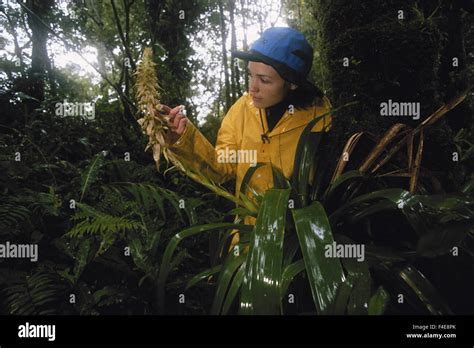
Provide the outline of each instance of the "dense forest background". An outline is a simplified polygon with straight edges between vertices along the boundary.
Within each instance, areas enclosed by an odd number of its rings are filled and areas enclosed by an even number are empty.
[[[431,193],[444,194],[459,191],[472,177],[474,162],[473,93],[470,88],[474,75],[474,5],[471,1],[429,0],[347,1],[311,0],[254,1],[248,0],[114,0],[94,1],[29,0],[1,2],[0,7],[0,241],[39,244],[39,261],[0,259],[0,314],[156,314],[154,287],[164,249],[171,237],[186,227],[200,224],[232,221],[232,204],[176,171],[166,171],[166,162],[158,173],[150,152],[144,152],[147,140],[136,121],[135,70],[145,47],[152,46],[162,91],[162,103],[171,106],[185,104],[188,116],[213,144],[221,121],[229,107],[249,88],[245,64],[231,58],[231,49],[247,50],[253,38],[270,26],[286,23],[304,33],[315,49],[311,79],[324,91],[335,108],[356,101],[335,116],[329,140],[324,147],[326,171],[332,172],[348,138],[359,131],[381,136],[397,121],[415,127],[446,102],[464,93],[467,98],[426,131],[422,165],[431,180]],[[210,306],[215,288],[211,281],[186,294],[186,306],[179,301],[183,286],[198,271],[217,264],[217,239],[200,234],[181,243],[171,266],[174,271],[166,288],[170,299],[166,312],[178,314],[204,314]],[[448,300],[453,313],[472,313],[472,249],[452,261],[446,255],[436,261],[440,266],[451,262],[458,272],[436,272],[433,263],[426,267],[433,283]],[[389,99],[421,103],[421,119],[380,117],[380,103]],[[65,102],[93,105],[94,115],[60,116],[57,104]],[[398,186],[408,188],[408,178],[400,176]],[[232,182],[224,186],[232,190]]]

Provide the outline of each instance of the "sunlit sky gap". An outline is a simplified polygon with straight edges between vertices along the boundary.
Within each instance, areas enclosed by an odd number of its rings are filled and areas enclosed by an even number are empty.
[[[100,76],[91,65],[98,66],[98,53],[96,48],[92,46],[88,46],[81,50],[81,55],[88,61],[86,62],[78,53],[66,49],[63,42],[50,34],[48,42],[48,53],[55,68],[64,69],[79,76],[89,78],[92,84],[96,84],[102,80]],[[259,37],[261,28],[268,28],[273,24],[274,26],[287,27],[288,25],[280,15],[279,12],[281,4],[281,0],[267,0],[265,1],[258,1],[258,5],[262,7],[269,14],[263,20],[264,24],[247,24],[247,41],[249,45]],[[217,97],[217,92],[206,91],[203,85],[198,83],[199,79],[199,74],[203,74],[206,69],[200,69],[196,73],[191,82],[193,86],[194,94],[190,102],[196,106],[198,114],[197,117],[201,123],[210,111],[212,103]],[[196,53],[190,58],[201,58],[205,62],[211,62],[210,56],[213,47],[215,49],[221,44],[212,40],[203,40],[204,44],[198,44],[195,40],[191,40],[191,46]],[[13,41],[9,34],[3,29],[1,35],[7,39],[6,45],[0,49],[0,55],[10,60],[14,59],[14,48]],[[243,49],[244,30],[240,17],[237,17],[235,23],[238,49]],[[56,1],[56,5],[59,6],[64,13],[68,14],[67,1]],[[220,64],[220,69],[208,69],[218,78],[223,76],[222,64]],[[24,32],[19,32],[18,37],[20,45],[24,45],[28,40]],[[231,35],[228,29],[226,44],[230,60]],[[14,2],[8,2],[11,8],[20,6]],[[31,55],[31,47],[23,51]],[[206,35],[202,32],[195,35]],[[242,70],[243,75],[246,70]],[[218,85],[214,90],[218,90]]]

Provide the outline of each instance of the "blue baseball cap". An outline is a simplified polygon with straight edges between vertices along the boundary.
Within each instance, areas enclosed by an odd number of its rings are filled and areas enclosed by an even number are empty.
[[[313,58],[313,49],[302,33],[292,28],[286,27],[273,27],[265,30],[259,39],[254,42],[248,52],[238,51],[233,51],[231,56],[250,61],[261,62],[271,66],[279,73],[281,77],[287,81],[306,88],[316,88],[312,83],[307,80],[307,76],[311,69]]]

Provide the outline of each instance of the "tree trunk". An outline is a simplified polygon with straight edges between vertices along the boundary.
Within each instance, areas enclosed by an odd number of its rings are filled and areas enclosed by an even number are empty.
[[[225,112],[227,112],[231,105],[231,95],[229,79],[228,66],[227,58],[226,39],[225,21],[223,5],[223,1],[221,0],[218,3],[220,15],[220,25],[222,45],[222,59],[224,75],[225,83]]]
[[[240,86],[240,77],[238,63],[238,59],[233,59],[231,63],[231,67],[232,95],[232,105],[242,94]],[[235,24],[234,15],[235,7],[234,0],[229,0],[229,6],[231,30],[231,51],[235,51],[237,48],[237,44]]]
[[[248,50],[247,36],[246,17],[247,15],[246,10],[246,0],[241,0],[241,12],[242,18],[243,34],[244,32],[243,39],[243,50],[246,51]],[[247,72],[247,68],[245,65],[244,69],[244,73],[245,89],[248,93],[249,84],[249,81]]]
[[[28,0],[26,5],[32,12],[27,11],[28,24],[32,33],[32,44],[31,67],[28,74],[31,82],[27,94],[36,99],[37,100],[29,100],[28,111],[30,112],[39,107],[40,103],[45,99],[45,90],[46,72],[50,67],[50,62],[48,57],[47,48],[49,16],[53,2],[52,0],[45,1],[37,0]]]
[[[129,30],[130,8],[131,4],[127,1],[122,2],[123,6],[125,21],[125,30],[123,29],[115,2],[114,0],[111,0],[111,4],[117,29],[120,38],[122,43],[123,49],[122,71],[121,75],[121,79],[120,88],[123,80],[124,88],[124,95],[129,99],[133,99],[130,95],[130,85],[131,81],[129,69],[133,69],[135,72],[136,65],[131,53],[129,42]],[[122,100],[122,104],[124,109],[124,116],[125,120],[135,120],[134,116],[129,104],[126,100]]]
[[[376,135],[381,135],[395,123],[405,123],[412,127],[417,125],[444,103],[445,92],[440,85],[440,57],[443,51],[444,35],[437,21],[429,17],[435,12],[439,1],[389,0],[381,4],[371,1],[348,2],[340,0],[315,0],[312,9],[316,21],[321,59],[325,73],[327,93],[333,105],[337,107],[356,100],[358,105],[346,109],[335,116],[331,133],[331,145],[329,151],[333,152],[331,157],[335,163],[340,154],[343,144],[353,134],[360,131],[368,131]],[[423,165],[437,171],[445,172],[449,168],[453,168],[452,153],[454,148],[451,131],[443,120],[429,128],[426,139]],[[415,102],[420,104],[420,117],[417,121],[412,117],[381,117],[381,103],[390,100],[400,102]]]

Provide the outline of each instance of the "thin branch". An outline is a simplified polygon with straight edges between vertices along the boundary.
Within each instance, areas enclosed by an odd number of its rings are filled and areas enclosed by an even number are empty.
[[[69,38],[63,33],[66,39],[62,37],[55,32],[47,25],[30,9],[26,6],[20,1],[17,2],[27,11],[37,18],[40,23],[54,36],[60,40],[70,49],[77,54],[88,64],[108,83],[111,85],[111,86],[127,104],[135,110],[137,110],[137,108],[133,102],[123,93],[119,86],[114,83],[102,72],[97,68],[82,55],[79,51],[72,49],[72,45],[69,45],[66,40],[67,39],[70,41],[74,41]]]
[[[14,48],[15,54],[18,58],[20,61],[20,66],[23,66],[24,64],[22,56],[22,50],[19,44],[17,35],[14,29],[14,27],[13,22],[11,18],[3,9],[2,7],[1,11],[5,16],[7,20],[8,24],[8,28],[7,30],[10,35],[12,35],[14,43]]]
[[[114,17],[117,27],[118,33],[122,42],[126,56],[129,58],[131,66],[133,70],[136,70],[136,65],[133,59],[127,43],[127,41],[124,35],[123,31],[118,14],[117,9],[115,5],[115,1],[111,0],[112,10],[113,8]]]

